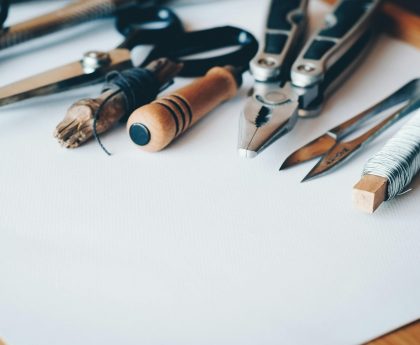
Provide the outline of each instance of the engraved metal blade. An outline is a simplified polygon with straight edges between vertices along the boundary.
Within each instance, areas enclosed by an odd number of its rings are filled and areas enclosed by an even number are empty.
[[[130,51],[123,49],[116,49],[109,52],[109,57],[106,65],[100,66],[92,71],[87,70],[82,61],[74,62],[22,80],[5,86],[0,89],[0,106],[2,106],[35,97],[42,96],[65,91],[75,88],[101,82],[109,71],[122,69],[132,67],[131,56]]]
[[[334,146],[315,166],[302,181],[303,182],[308,181],[314,178],[319,177],[331,171],[332,169],[337,167],[346,161],[361,148],[361,143],[358,141],[352,141],[350,142],[346,142],[340,143]]]
[[[279,170],[283,170],[307,161],[311,160],[324,154],[328,152],[336,143],[336,138],[333,134],[326,133],[302,147],[294,152],[286,159],[282,165]]]

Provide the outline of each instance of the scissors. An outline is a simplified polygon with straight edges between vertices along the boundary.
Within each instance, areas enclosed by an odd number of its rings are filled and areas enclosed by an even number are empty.
[[[39,96],[47,95],[101,82],[110,71],[123,70],[134,66],[131,57],[131,50],[140,45],[154,45],[154,48],[140,66],[143,67],[156,58],[165,57],[184,65],[180,75],[187,77],[204,75],[211,67],[223,65],[246,66],[258,49],[258,44],[254,36],[242,29],[230,26],[217,27],[199,31],[185,32],[179,18],[169,8],[135,6],[119,12],[116,17],[116,28],[126,39],[116,48],[107,52],[91,51],[85,53],[82,59],[0,88],[0,106]],[[187,58],[191,55],[232,47],[236,49],[223,54],[204,58]]]
[[[302,181],[307,181],[325,174],[336,168],[347,161],[387,129],[420,107],[420,79],[415,79],[406,84],[383,100],[363,112],[333,128],[296,151],[288,157],[279,170],[282,170],[313,159],[318,157],[322,157],[319,161]],[[398,107],[391,114],[367,131],[359,136],[348,141],[343,140],[357,130],[368,121],[383,114],[394,107]]]
[[[373,35],[372,20],[382,0],[340,0],[331,14],[325,17],[324,25],[304,44],[308,18],[308,0],[272,0],[265,33],[266,41],[262,50],[251,63],[251,71],[255,80],[252,96],[248,100],[241,116],[239,134],[239,154],[246,158],[253,158],[280,137],[291,131],[294,127],[299,117],[308,117],[318,115],[327,96],[341,84],[369,46]]]

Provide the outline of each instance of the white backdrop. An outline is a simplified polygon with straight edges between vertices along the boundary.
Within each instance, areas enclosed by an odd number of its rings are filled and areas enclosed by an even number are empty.
[[[108,158],[93,141],[74,151],[62,149],[52,137],[53,130],[75,98],[97,95],[99,86],[0,109],[0,335],[9,345],[132,344],[227,344],[353,345],[361,343],[420,317],[420,193],[418,189],[386,204],[373,217],[352,210],[351,191],[361,172],[364,163],[396,130],[398,125],[335,173],[308,183],[299,183],[315,162],[280,173],[277,168],[293,150],[377,101],[420,73],[420,51],[383,35],[351,79],[328,102],[321,118],[299,122],[294,131],[274,144],[256,159],[247,161],[239,158],[236,149],[239,115],[252,80],[248,75],[238,98],[223,105],[163,152],[154,154],[141,153],[130,143],[122,127],[103,137],[104,144],[115,154]],[[2,85],[77,59],[88,49],[112,49],[122,38],[113,30],[112,19],[50,36],[0,53],[0,81]],[[177,12],[191,30],[227,24],[243,26],[261,37],[268,1],[238,0],[178,8]],[[40,3],[16,6],[12,11],[11,23],[60,6],[62,1]],[[316,24],[329,7],[312,0],[311,12]]]

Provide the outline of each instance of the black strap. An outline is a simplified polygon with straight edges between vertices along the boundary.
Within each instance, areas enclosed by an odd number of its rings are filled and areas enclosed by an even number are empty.
[[[0,0],[0,29],[3,28],[3,24],[4,24],[8,16],[9,4],[9,0]]]
[[[179,75],[186,77],[190,77],[203,76],[211,67],[230,65],[246,70],[250,61],[254,56],[258,49],[258,42],[252,34],[240,28],[229,26],[224,26],[203,30],[183,33],[179,34],[174,37],[169,37],[166,41],[162,42],[153,49],[142,65],[146,65],[157,58],[166,57],[174,61],[181,62],[185,65]],[[213,56],[205,58],[184,58],[192,55],[216,50],[222,48],[236,48],[233,52],[229,52],[225,54]]]

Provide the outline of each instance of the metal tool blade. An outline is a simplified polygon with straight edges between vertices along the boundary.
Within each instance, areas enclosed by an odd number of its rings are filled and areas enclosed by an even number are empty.
[[[351,141],[341,142],[333,146],[321,160],[317,164],[302,181],[303,182],[325,174],[335,168],[336,168],[345,162],[382,133],[394,124],[420,107],[420,98],[414,98],[408,105],[403,106],[396,110],[390,115],[379,123],[361,135]]]
[[[340,143],[334,146],[315,166],[302,181],[303,182],[319,177],[329,172],[334,168],[336,168],[350,158],[354,154],[358,151],[361,146],[361,143],[357,141],[346,142]]]
[[[6,105],[34,97],[57,93],[69,90],[78,87],[93,84],[102,81],[107,73],[112,70],[121,69],[132,67],[131,56],[130,51],[123,49],[116,49],[106,53],[100,53],[105,55],[104,63],[96,66],[89,63],[89,54],[100,54],[97,52],[91,52],[86,54],[82,60],[68,64],[5,86],[0,89],[0,106]]]
[[[283,170],[301,163],[311,160],[324,154],[328,152],[336,143],[336,137],[331,133],[325,133],[325,134],[312,141],[294,152],[286,159],[282,165],[279,170]]]
[[[248,158],[252,158],[280,137],[289,132],[294,126],[297,120],[299,106],[297,97],[291,88],[291,86],[288,82],[283,88],[279,88],[278,83],[261,83],[257,82],[254,87],[254,93],[248,100],[240,119],[240,124],[238,149],[241,157]]]

